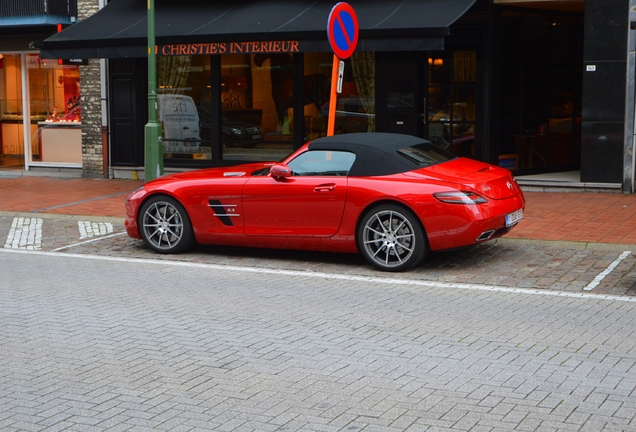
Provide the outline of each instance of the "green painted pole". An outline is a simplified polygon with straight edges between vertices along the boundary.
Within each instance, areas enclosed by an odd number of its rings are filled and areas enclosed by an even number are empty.
[[[147,15],[148,27],[148,122],[145,128],[145,180],[149,181],[164,175],[162,133],[162,129],[160,124],[157,119],[157,93],[156,62],[155,21],[155,11],[154,0],[148,0],[148,11]]]

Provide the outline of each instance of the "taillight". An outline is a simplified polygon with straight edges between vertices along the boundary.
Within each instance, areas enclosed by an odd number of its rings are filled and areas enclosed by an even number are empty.
[[[474,192],[468,191],[454,191],[452,192],[442,192],[434,193],[433,196],[438,200],[445,203],[454,204],[459,204],[468,205],[488,203],[487,199],[478,194]]]

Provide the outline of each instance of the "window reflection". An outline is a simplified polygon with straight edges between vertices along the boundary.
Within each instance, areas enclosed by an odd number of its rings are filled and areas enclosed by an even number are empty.
[[[361,132],[374,132],[376,128],[375,107],[375,52],[355,52],[352,57],[346,60],[342,88],[342,93],[338,94],[337,100],[334,133],[339,134]],[[305,72],[304,81],[305,127],[307,139],[313,139],[326,135],[328,122],[333,54],[327,53],[306,53],[304,67]]]
[[[427,104],[428,126],[429,139],[437,145],[458,155],[471,157],[475,157],[475,105],[476,71],[476,51],[455,51],[432,54],[428,61],[429,67],[429,95]]]
[[[293,123],[293,56],[288,53],[276,54],[242,54],[222,56],[222,81],[221,85],[222,119],[222,143],[224,160],[278,160],[292,151],[294,134]]]
[[[209,123],[205,123],[205,114],[210,104],[211,91],[210,78],[210,62],[209,57],[201,56],[175,56],[171,57],[158,57],[157,62],[157,81],[158,85],[157,108],[158,120],[162,126],[164,158],[168,165],[178,162],[211,159],[212,150]]]
[[[157,61],[158,96],[158,118],[162,125],[164,152],[166,163],[175,166],[199,159],[212,159],[214,146],[221,145],[221,159],[233,161],[264,161],[279,160],[294,150],[294,143],[313,139],[326,135],[328,119],[333,53],[304,53],[304,72],[302,94],[294,95],[294,57],[288,53],[258,53],[254,54],[227,54],[220,57],[220,82],[211,83],[211,61],[209,56],[187,56],[159,57]],[[359,52],[346,61],[342,93],[338,95],[335,133],[375,132],[375,53]],[[294,130],[294,101],[302,98],[303,108],[302,130]],[[212,103],[216,100],[221,102],[220,137],[215,134],[217,119],[212,119]],[[406,97],[412,99],[412,92],[410,96],[398,95],[394,98],[400,103]],[[212,97],[216,88],[220,89],[220,94]]]

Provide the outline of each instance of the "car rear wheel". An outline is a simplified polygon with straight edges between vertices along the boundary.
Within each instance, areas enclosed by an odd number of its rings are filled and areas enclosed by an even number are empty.
[[[191,247],[194,242],[194,237],[190,220],[183,206],[176,200],[170,197],[164,196],[158,196],[150,199],[144,204],[141,210],[139,220],[140,234],[145,243],[152,249],[160,253],[180,253]]]
[[[366,260],[378,269],[385,271],[403,271],[421,262],[427,253],[429,248],[423,229],[417,217],[409,210],[400,206],[391,204],[385,204],[372,209],[364,215],[359,225],[357,234],[358,248]]]

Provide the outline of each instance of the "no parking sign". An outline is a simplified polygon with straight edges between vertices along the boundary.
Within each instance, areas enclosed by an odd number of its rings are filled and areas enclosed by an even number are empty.
[[[359,29],[357,16],[353,8],[348,3],[340,2],[334,6],[329,16],[327,29],[328,39],[335,55],[342,59],[348,59],[354,52],[358,42],[358,37]]]
[[[359,26],[357,16],[354,10],[348,3],[340,2],[334,6],[328,18],[327,31],[328,38],[334,54],[332,73],[331,90],[327,132],[327,136],[333,136],[335,128],[335,120],[337,97],[337,93],[342,92],[342,83],[344,75],[344,63],[342,60],[349,58],[355,51],[358,41]]]

